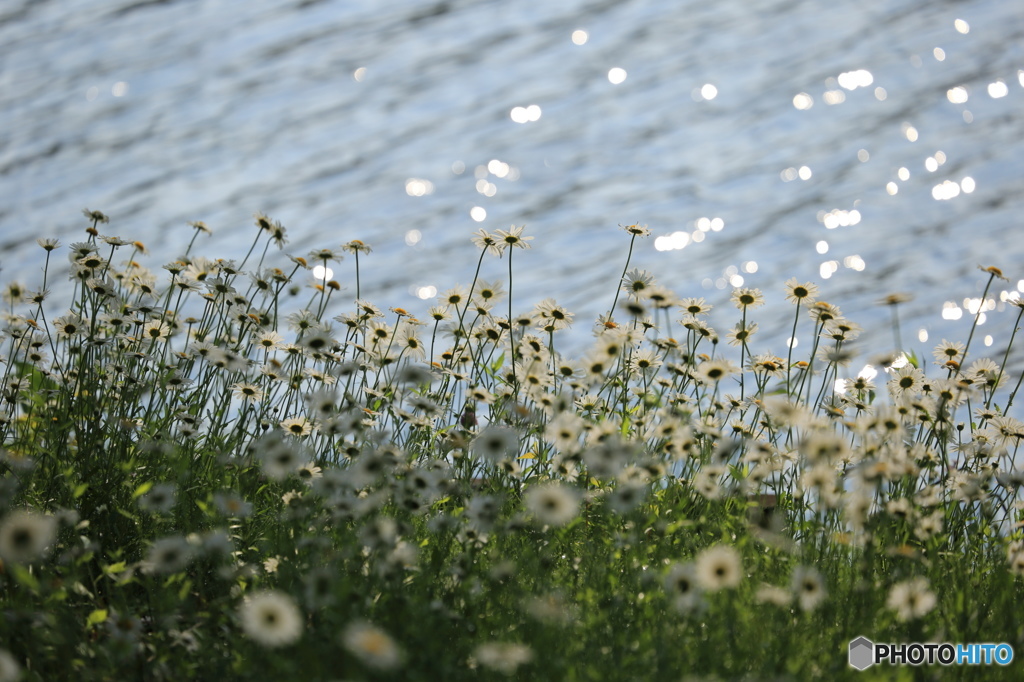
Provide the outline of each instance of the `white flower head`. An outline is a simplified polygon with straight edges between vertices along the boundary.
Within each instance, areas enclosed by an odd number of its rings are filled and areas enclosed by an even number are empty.
[[[708,592],[738,587],[742,579],[742,562],[740,554],[735,548],[727,545],[715,545],[705,550],[698,555],[695,562],[697,580],[699,585]]]
[[[239,605],[238,614],[242,628],[246,635],[258,643],[270,648],[281,647],[295,642],[301,637],[303,630],[303,620],[301,612],[291,597],[284,593],[276,590],[265,590],[250,595]]]
[[[897,583],[891,588],[887,601],[887,606],[897,612],[898,620],[907,621],[925,616],[937,605],[937,598],[935,593],[931,591],[928,579],[923,577],[919,577]]]
[[[533,659],[533,652],[527,645],[508,642],[490,642],[482,644],[476,648],[474,655],[478,663],[482,666],[510,676],[515,673],[519,666],[530,663]]]
[[[362,662],[367,667],[382,671],[393,670],[400,666],[402,661],[402,651],[393,638],[380,628],[365,622],[355,622],[346,627],[342,635],[342,643],[346,649]]]
[[[557,483],[545,483],[530,487],[524,495],[524,503],[526,508],[539,522],[552,526],[564,526],[574,519],[579,514],[580,502],[579,497],[575,490],[565,485]]]
[[[57,523],[54,517],[27,510],[17,510],[6,515],[0,525],[0,558],[13,563],[26,564],[42,557],[48,552],[56,536]]]

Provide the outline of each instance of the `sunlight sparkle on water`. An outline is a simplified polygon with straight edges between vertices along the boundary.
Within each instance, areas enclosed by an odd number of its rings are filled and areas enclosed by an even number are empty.
[[[834,209],[826,213],[819,213],[819,219],[827,229],[835,229],[838,227],[845,227],[859,224],[862,217],[859,211],[855,209],[848,211],[840,209]]]
[[[809,180],[812,176],[812,172],[810,168],[806,165],[800,167],[798,171],[798,175],[801,180]]]
[[[488,172],[499,178],[504,178],[509,174],[510,168],[509,164],[500,161],[496,159],[492,159],[487,165]]]
[[[928,341],[929,335],[927,329],[921,328],[918,332],[918,338],[919,342],[923,343]]]
[[[951,103],[957,104],[967,102],[969,97],[966,88],[962,86],[957,86],[947,91],[947,97]]]
[[[615,67],[610,69],[607,75],[609,82],[613,84],[620,84],[626,80],[627,76],[626,70],[620,67]]]
[[[1001,80],[991,83],[987,87],[987,91],[990,97],[996,99],[1004,97],[1008,94],[1008,86]]]
[[[718,89],[712,84],[708,83],[703,85],[700,90],[700,93],[703,98],[707,100],[711,100],[716,97],[718,93]]]
[[[470,216],[473,220],[477,222],[481,222],[486,219],[487,213],[484,208],[479,206],[474,206],[470,211]]]
[[[332,279],[334,274],[332,269],[322,265],[317,265],[312,268],[312,276],[318,281],[328,281]]]
[[[127,94],[128,90],[128,83],[123,81],[119,81],[114,84],[111,92],[114,97],[122,97]]]
[[[580,29],[578,29],[572,32],[571,38],[572,42],[576,45],[580,46],[585,44],[589,37],[587,31]]]
[[[430,285],[426,286],[417,287],[415,295],[419,298],[423,300],[431,299],[437,295],[437,290],[435,286]]]
[[[970,29],[969,23],[962,19],[956,19],[954,22],[954,27],[959,33],[963,34],[967,34]]]
[[[894,195],[898,193],[898,186],[895,182],[889,181],[886,186],[886,190],[889,195]]]
[[[960,184],[961,190],[965,193],[971,193],[975,190],[976,186],[974,179],[969,176],[963,178]]]
[[[824,279],[829,279],[839,268],[839,261],[831,260],[821,263],[819,270],[819,274]]]
[[[829,249],[829,245],[827,241],[821,240],[816,243],[816,250],[818,254],[823,254],[827,253]]]
[[[539,120],[542,114],[540,106],[534,104],[526,107],[518,106],[513,108],[510,113],[510,117],[514,122],[522,124]]]
[[[757,272],[759,267],[757,261],[747,261],[740,266],[746,272],[751,274]]]
[[[405,188],[406,192],[409,196],[420,197],[434,193],[434,184],[428,180],[414,178],[406,179]]]
[[[677,231],[669,235],[660,236],[655,239],[654,245],[656,250],[660,251],[677,250],[685,248],[689,244],[691,240],[689,233],[681,231]]]
[[[414,246],[421,241],[422,235],[420,231],[415,229],[412,229],[407,232],[405,236],[405,243],[409,246]]]
[[[865,261],[858,255],[854,254],[843,259],[844,266],[855,271],[862,271],[865,269],[866,265]]]
[[[913,142],[917,141],[919,135],[917,129],[913,126],[907,123],[902,124],[902,130],[908,141]]]
[[[945,302],[943,305],[942,315],[943,319],[950,320],[957,320],[961,318],[963,314],[963,310],[954,302]]]
[[[362,82],[365,78],[367,69],[364,67],[360,67],[355,69],[353,73],[353,79],[358,82]]]
[[[845,93],[841,90],[835,89],[837,90],[829,90],[824,93],[823,99],[827,105],[834,105],[839,104],[845,101],[846,97]]]
[[[933,187],[932,191],[932,195],[934,199],[939,201],[953,199],[961,193],[961,188],[957,183],[949,180],[947,180],[942,183]]]
[[[938,61],[943,61],[945,58],[945,51],[939,47],[934,47],[933,54],[934,58]]]
[[[854,90],[859,87],[869,87],[873,82],[873,76],[869,71],[861,69],[840,74],[837,80],[839,85],[846,90]]]
[[[967,309],[969,313],[973,315],[979,312],[983,312],[996,309],[996,302],[994,298],[986,298],[983,305],[981,298],[965,298],[962,305]]]
[[[810,109],[813,105],[813,98],[807,93],[802,92],[793,97],[793,106],[799,110],[805,110]]]

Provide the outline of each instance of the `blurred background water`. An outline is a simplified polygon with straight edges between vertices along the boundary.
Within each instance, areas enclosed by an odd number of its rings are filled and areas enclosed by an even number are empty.
[[[722,0],[564,0],[546,3],[521,0],[7,0],[0,9],[0,279],[38,287],[42,255],[35,238],[83,239],[85,206],[111,215],[105,233],[146,243],[153,269],[181,253],[192,236],[191,220],[204,220],[215,232],[198,243],[201,256],[242,259],[254,235],[252,213],[263,210],[288,228],[287,252],[298,255],[358,238],[375,249],[360,261],[363,295],[380,304],[424,312],[435,294],[470,279],[479,253],[468,239],[474,230],[524,225],[534,248],[515,254],[514,308],[519,312],[550,295],[577,314],[571,344],[582,348],[595,317],[609,308],[630,240],[617,224],[646,223],[655,235],[638,243],[633,261],[682,296],[702,296],[723,307],[733,286],[762,287],[768,299],[754,346],[783,353],[792,313],[781,286],[791,276],[821,284],[822,296],[869,330],[862,339],[865,352],[891,347],[888,311],[876,302],[889,293],[912,292],[915,300],[901,306],[904,338],[925,351],[944,337],[964,339],[978,305],[992,307],[977,337],[999,360],[1013,323],[1003,301],[1024,287],[1024,241],[1020,227],[1024,196],[1024,13],[1016,2]],[[332,315],[346,309],[355,291],[351,256],[333,274],[347,286]],[[1009,277],[979,302],[986,276],[976,266],[999,265]],[[713,319],[722,336],[739,317],[719,308]],[[504,278],[507,263],[488,257],[484,276]]]

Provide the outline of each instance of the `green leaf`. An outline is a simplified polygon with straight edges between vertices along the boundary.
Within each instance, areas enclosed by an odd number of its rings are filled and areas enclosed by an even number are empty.
[[[85,492],[88,489],[89,485],[88,483],[81,483],[74,487],[73,494],[73,499],[79,499]]]
[[[106,621],[108,614],[107,610],[103,609],[96,609],[90,613],[87,619],[87,626],[91,627],[92,626],[97,625]]]
[[[133,494],[133,499],[140,497],[150,490],[154,485],[152,481],[147,481],[138,486],[135,490]]]
[[[40,587],[38,580],[28,569],[18,564],[11,564],[9,567],[16,581],[33,592],[38,592]]]
[[[104,574],[111,575],[123,572],[126,568],[126,561],[122,561],[103,567]]]

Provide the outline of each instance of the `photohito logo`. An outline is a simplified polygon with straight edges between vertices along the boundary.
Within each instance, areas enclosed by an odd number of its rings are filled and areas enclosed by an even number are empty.
[[[875,643],[861,635],[849,643],[848,661],[850,666],[861,671],[875,664],[887,662],[892,665],[929,665],[937,663],[944,666],[955,665],[1008,665],[1014,659],[1014,649],[1007,643],[976,643],[962,644],[940,643],[917,643],[891,644]]]

